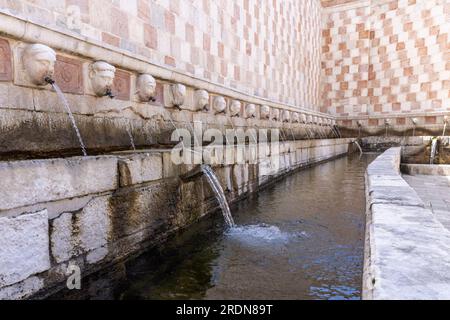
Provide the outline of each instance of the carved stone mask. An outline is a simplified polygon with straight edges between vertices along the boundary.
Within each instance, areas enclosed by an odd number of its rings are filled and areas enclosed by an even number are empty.
[[[261,119],[269,119],[270,117],[270,107],[266,105],[262,105],[260,111],[260,115]]]
[[[198,111],[209,111],[209,93],[205,90],[197,90],[195,93],[195,110]]]
[[[173,84],[170,86],[171,96],[171,102],[173,106],[175,106],[179,107],[183,105],[185,101],[186,93],[186,88],[184,85],[180,84]]]
[[[275,120],[279,120],[280,116],[280,111],[277,109],[273,109],[272,112],[272,119]]]
[[[305,124],[307,123],[307,116],[305,114],[301,114],[301,122]]]
[[[223,113],[226,109],[226,101],[223,97],[219,96],[215,98],[214,101],[213,105],[215,114]]]
[[[286,110],[284,110],[282,116],[282,121],[285,122],[289,122],[290,120],[290,112]]]
[[[256,106],[253,104],[248,104],[246,107],[246,116],[247,120],[249,118],[255,118],[256,116]]]
[[[91,81],[92,88],[94,92],[97,96],[105,96],[112,88],[115,75],[116,68],[113,66],[103,61],[98,61],[90,65],[89,77]]]
[[[156,80],[151,75],[147,74],[142,74],[138,77],[137,82],[137,93],[141,102],[147,102],[151,100],[155,97],[156,93]]]
[[[230,106],[230,116],[232,117],[236,117],[240,115],[241,109],[241,102],[237,100],[233,100]]]
[[[46,78],[52,79],[54,72],[54,67],[56,60],[56,54],[54,50],[47,46],[40,44],[33,44],[26,47],[23,53],[22,61],[25,69],[29,77],[31,82],[36,85],[43,85],[47,84]]]

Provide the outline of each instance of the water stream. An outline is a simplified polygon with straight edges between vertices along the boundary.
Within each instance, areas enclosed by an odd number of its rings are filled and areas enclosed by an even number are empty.
[[[437,152],[438,140],[437,138],[433,138],[432,141],[430,157],[430,165],[433,165],[435,161],[436,153]]]
[[[87,153],[86,148],[81,136],[72,112],[70,108],[67,100],[65,96],[59,87],[56,83],[50,83],[57,94],[57,95],[61,101],[69,117],[73,127],[75,131],[82,151],[83,156],[87,156]]]
[[[225,194],[221,185],[217,177],[211,167],[207,165],[202,165],[201,167],[202,171],[207,179],[209,184],[211,187],[221,208],[224,218],[225,223],[226,222],[227,226],[231,228],[236,226],[230,210]]]

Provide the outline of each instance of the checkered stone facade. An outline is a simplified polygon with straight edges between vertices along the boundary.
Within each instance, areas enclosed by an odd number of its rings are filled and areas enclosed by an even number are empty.
[[[89,38],[142,56],[154,63],[174,68],[184,73],[237,89],[245,93],[292,105],[318,110],[320,101],[321,19],[322,6],[319,0],[231,0],[227,1],[211,0],[61,0],[22,0],[18,1],[0,0],[0,8],[16,15],[22,16],[39,24],[78,33]]]
[[[373,116],[400,114],[450,111],[450,2],[446,0],[412,0],[382,1],[363,1],[361,6],[350,5],[347,9],[338,7],[327,10],[323,33],[322,90],[323,106],[322,110],[341,116]]]

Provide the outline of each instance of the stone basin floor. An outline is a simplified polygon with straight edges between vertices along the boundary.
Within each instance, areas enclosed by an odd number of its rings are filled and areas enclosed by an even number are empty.
[[[410,186],[414,189],[425,204],[426,207],[430,209],[441,224],[450,231],[450,177],[448,176],[415,175],[403,175],[403,177]]]

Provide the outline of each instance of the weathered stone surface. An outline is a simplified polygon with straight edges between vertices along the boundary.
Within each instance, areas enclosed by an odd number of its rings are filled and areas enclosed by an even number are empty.
[[[10,217],[0,218],[0,287],[8,286],[18,282],[24,280],[30,276],[50,269],[49,249],[48,220],[47,210],[39,212],[15,217]]]
[[[142,154],[131,156],[128,158],[119,160],[119,165],[120,185],[121,187],[153,181],[158,180],[163,178],[163,161],[161,153],[148,153],[146,154]]]
[[[9,162],[0,163],[0,188],[3,194],[0,200],[0,211],[43,202],[52,201],[113,190],[117,188],[117,158],[113,157],[103,157],[74,158],[51,160],[40,160]]]
[[[0,300],[16,300],[25,299],[31,296],[40,290],[44,288],[44,280],[33,276],[21,282],[6,287],[0,288]]]
[[[422,175],[443,176],[450,176],[450,165],[435,165],[415,164],[402,164],[401,167],[401,171],[407,174],[412,175]]]
[[[74,232],[72,224],[73,214],[71,213],[63,213],[60,217],[54,219],[51,225],[51,252],[54,259],[58,263],[68,260],[74,255],[78,255],[79,245],[79,240],[75,238],[73,234]]]
[[[109,216],[110,212],[109,203],[109,197],[101,197],[93,199],[80,213],[65,213],[52,221],[51,246],[52,255],[56,262],[60,263],[68,260],[75,256],[98,249],[106,245],[110,227],[110,223]],[[91,256],[99,258],[99,251]],[[106,254],[102,253],[104,258]]]
[[[369,195],[367,200],[368,220],[366,231],[366,245],[363,294],[363,299],[450,299],[450,277],[448,273],[450,266],[450,233],[425,206],[417,194],[401,177],[399,172],[401,148],[391,148],[372,163],[369,167],[366,174],[366,183]]]
[[[110,225],[108,241],[114,241],[123,237],[131,235],[141,230],[148,229],[148,235],[157,234],[155,230],[162,232],[172,227],[178,218],[177,213],[177,206],[186,202],[180,198],[179,187],[179,182],[170,182],[166,181],[152,184],[144,187],[131,189],[125,189],[121,190],[108,199],[108,213],[110,221]]]
[[[372,277],[375,283],[372,289],[374,299],[450,299],[450,276],[448,272],[450,265],[450,232],[444,228],[433,216],[429,210],[423,208],[392,205],[374,205],[372,209],[371,246],[373,250],[371,251]]]
[[[8,41],[4,39],[0,39],[0,81],[11,81],[12,79],[12,69],[11,50]]]
[[[32,89],[15,86],[10,83],[0,83],[0,107],[4,108],[13,109],[22,109],[33,110],[34,106],[33,99],[33,94]]]

